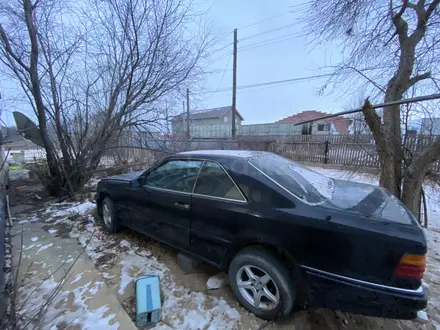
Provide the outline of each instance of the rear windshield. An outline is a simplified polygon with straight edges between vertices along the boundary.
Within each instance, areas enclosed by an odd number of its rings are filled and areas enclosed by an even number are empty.
[[[332,197],[334,190],[334,184],[333,180],[310,169],[283,157],[275,154],[266,154],[254,157],[249,160],[250,164],[254,166],[278,184],[283,187],[293,195],[306,203],[315,205],[324,203]]]

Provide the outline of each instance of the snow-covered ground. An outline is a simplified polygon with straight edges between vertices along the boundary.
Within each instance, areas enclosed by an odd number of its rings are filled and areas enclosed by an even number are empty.
[[[41,217],[33,215],[17,219],[19,223],[42,221],[46,223],[48,235],[57,235],[63,230],[58,226],[66,224],[69,228],[68,236],[77,238],[106,281],[105,284],[100,282],[91,288],[87,287],[88,295],[98,292],[105,285],[117,296],[122,305],[127,306],[126,310],[132,310],[134,296],[133,285],[134,280],[143,274],[157,274],[161,279],[163,321],[158,324],[154,329],[257,329],[266,324],[246,312],[228,299],[221,296],[214,296],[208,291],[190,289],[176,280],[176,274],[159,258],[159,254],[149,246],[140,245],[135,241],[128,238],[122,239],[120,235],[107,235],[102,232],[91,213],[95,205],[89,202],[58,205],[48,205],[41,213]],[[367,329],[383,328],[390,329],[440,329],[440,190],[427,185],[425,189],[428,197],[429,228],[426,232],[429,249],[427,259],[428,265],[424,280],[424,285],[430,296],[427,312],[430,322],[424,326],[410,321],[391,321],[394,323],[383,323],[382,319],[371,318],[375,323]],[[365,174],[355,174],[345,171],[314,168],[312,169],[331,177],[372,184],[378,184],[377,176]],[[79,316],[74,323],[84,329],[106,315],[104,310],[89,310],[87,305],[79,301],[78,309],[83,311],[85,317]],[[297,318],[287,325],[271,325],[266,329],[313,329],[310,325],[300,324]],[[55,284],[49,281],[38,288],[39,296],[44,297],[51,293]],[[40,244],[41,237],[31,236],[30,241],[40,253],[52,247]],[[72,284],[82,280],[86,274],[75,274],[72,278]],[[26,290],[32,290],[39,283],[28,280]],[[48,306],[48,315],[58,315],[54,309],[58,306]],[[362,329],[353,322],[347,329]],[[347,323],[342,323],[334,326],[335,329],[345,327]],[[82,290],[80,286],[74,295],[80,297]],[[70,319],[64,315],[63,320]]]
[[[118,235],[107,235],[101,232],[91,213],[95,205],[91,202],[50,205],[41,212],[42,216],[38,221],[43,221],[48,234],[56,235],[59,230],[59,226],[68,226],[70,231],[69,236],[77,239],[93,262],[98,265],[103,278],[109,281],[108,285],[121,302],[132,300],[134,295],[133,286],[135,279],[146,274],[154,274],[160,276],[160,281],[162,297],[162,321],[154,329],[238,329],[235,325],[239,322],[241,317],[236,308],[232,307],[223,299],[200,292],[194,292],[183,286],[176,284],[173,276],[167,266],[162,263],[149,251],[125,240],[121,241]],[[92,309],[83,302],[88,296],[96,294],[104,283],[99,281],[94,287],[90,288],[91,283],[76,288],[72,295],[81,298],[75,303],[75,308],[82,311],[81,316],[73,315],[74,324],[86,329],[104,317],[106,310]],[[36,289],[39,295],[32,295],[32,299],[28,300],[21,312],[24,316],[28,312],[34,312],[33,306],[37,306],[35,299],[50,296],[58,284],[51,276],[41,285],[41,278],[34,278],[31,275],[20,290],[21,296],[25,298]],[[57,313],[63,300],[67,298],[67,292],[60,292],[52,305],[47,306],[47,314],[54,319],[46,320],[48,324],[58,324],[62,322],[69,322],[70,316]],[[36,254],[51,247],[53,243],[45,245],[36,245],[41,237],[34,236],[30,238],[31,245],[24,246],[24,250],[32,248],[37,249]],[[35,223],[35,216],[29,216],[18,220],[19,224]],[[77,273],[66,276],[72,276],[71,284],[80,281],[85,274]],[[114,265],[105,261],[108,256],[118,256],[118,263]],[[70,263],[75,260],[71,259],[64,262]],[[103,320],[104,324],[109,320]]]

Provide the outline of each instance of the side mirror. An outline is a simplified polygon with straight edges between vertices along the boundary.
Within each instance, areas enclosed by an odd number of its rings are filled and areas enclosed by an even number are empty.
[[[131,181],[131,188],[134,188],[139,187],[143,185],[144,178],[140,177]]]

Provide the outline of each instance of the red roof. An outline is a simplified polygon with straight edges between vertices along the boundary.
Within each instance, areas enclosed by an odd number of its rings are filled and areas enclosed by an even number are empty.
[[[308,120],[316,119],[330,114],[313,110],[312,110],[309,110],[287,117],[276,122],[277,123],[295,123]],[[341,134],[349,134],[349,127],[351,124],[352,120],[341,116],[337,116],[333,117],[324,119],[320,119],[319,122],[333,123],[337,131]]]

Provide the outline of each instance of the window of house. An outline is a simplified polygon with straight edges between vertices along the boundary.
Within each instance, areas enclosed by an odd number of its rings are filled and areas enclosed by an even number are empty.
[[[151,171],[145,178],[144,185],[148,187],[164,189],[190,193],[192,192],[202,161],[178,160],[171,160]]]
[[[227,123],[227,119],[229,118],[225,117],[224,118],[224,123]]]
[[[200,171],[196,184],[194,192],[196,194],[214,197],[223,198],[239,201],[245,201],[243,196],[235,184],[219,164],[212,162],[207,161],[203,165],[202,169]]]
[[[318,124],[317,127],[317,131],[325,131],[326,125],[324,124]]]

